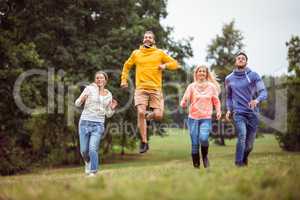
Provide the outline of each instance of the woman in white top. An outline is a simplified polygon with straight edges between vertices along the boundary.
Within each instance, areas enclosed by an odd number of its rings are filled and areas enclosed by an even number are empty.
[[[80,151],[84,161],[85,161],[85,173],[90,176],[93,176],[97,173],[99,165],[98,152],[101,136],[104,132],[105,128],[104,127],[105,117],[110,117],[114,114],[114,110],[117,106],[117,102],[112,98],[112,93],[108,90],[104,88],[107,83],[108,77],[106,73],[102,71],[98,71],[95,75],[95,79],[94,82],[87,86],[79,97],[75,102],[75,105],[79,107],[84,103],[84,108],[81,115],[79,123],[79,131]]]

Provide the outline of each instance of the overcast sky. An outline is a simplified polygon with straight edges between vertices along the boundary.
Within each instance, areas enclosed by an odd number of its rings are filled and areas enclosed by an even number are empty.
[[[221,34],[223,23],[228,23],[234,19],[236,23],[236,28],[240,30],[245,38],[244,42],[246,45],[245,50],[249,57],[248,66],[256,71],[260,74],[278,75],[287,70],[287,49],[284,43],[289,40],[292,35],[300,35],[300,0],[168,0],[168,4],[167,8],[168,14],[167,18],[163,20],[163,24],[174,27],[174,32],[173,37],[176,39],[186,38],[190,36],[194,37],[192,45],[194,56],[188,63],[190,64],[207,63],[205,59],[207,46],[216,35]]]

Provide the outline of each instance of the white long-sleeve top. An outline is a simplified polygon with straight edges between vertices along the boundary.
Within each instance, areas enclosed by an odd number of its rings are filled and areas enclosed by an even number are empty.
[[[112,95],[110,91],[106,89],[107,95],[104,96],[100,95],[98,86],[94,83],[92,83],[86,87],[79,97],[75,102],[75,106],[79,107],[84,103],[84,108],[81,115],[80,120],[85,120],[99,122],[105,122],[105,116],[109,118],[110,117],[114,114],[114,109],[113,111],[110,107],[110,103],[112,102]],[[83,102],[82,101],[82,97],[83,99],[84,95],[88,95],[87,99]]]

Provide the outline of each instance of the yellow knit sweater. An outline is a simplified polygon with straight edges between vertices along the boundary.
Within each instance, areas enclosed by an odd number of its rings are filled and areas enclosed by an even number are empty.
[[[170,70],[174,70],[179,68],[177,61],[169,56],[162,50],[155,47],[147,48],[140,46],[140,49],[134,50],[128,60],[124,64],[122,73],[121,78],[121,84],[127,83],[128,75],[131,68],[135,65],[136,67],[136,72],[135,76],[136,86],[137,89],[144,89],[161,90],[162,86],[162,70],[158,68],[160,64],[166,64],[166,68]]]

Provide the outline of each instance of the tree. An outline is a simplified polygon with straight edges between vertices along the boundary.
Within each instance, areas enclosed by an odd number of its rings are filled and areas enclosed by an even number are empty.
[[[218,77],[222,83],[224,82],[225,78],[233,69],[236,54],[243,49],[244,45],[242,41],[244,38],[242,35],[241,31],[237,30],[235,27],[235,23],[236,22],[232,21],[228,24],[225,24],[222,29],[222,35],[217,35],[215,39],[212,40],[211,44],[208,45],[207,52],[207,58],[206,56],[207,61],[211,63],[211,69],[215,71],[218,76]]]
[[[277,138],[281,147],[286,150],[291,151],[300,151],[300,107],[299,103],[300,99],[300,94],[294,91],[300,91],[300,36],[292,36],[290,40],[286,44],[288,51],[288,64],[289,62],[288,71],[291,73],[288,77],[286,85],[287,87],[288,103],[287,108],[288,112],[287,117],[287,132],[277,132]]]
[[[122,106],[128,99],[129,94],[119,90],[120,76],[117,72],[121,70],[123,64],[133,50],[137,48],[141,42],[143,34],[147,29],[154,31],[160,48],[167,49],[183,64],[183,59],[192,55],[189,40],[183,41],[174,41],[170,36],[173,28],[162,26],[159,21],[167,16],[165,0],[130,0],[126,1],[122,0],[109,1],[105,0],[94,0],[90,1],[82,0],[71,1],[67,0],[54,1],[40,0],[21,1],[17,0],[0,1],[0,76],[1,88],[0,93],[6,100],[1,101],[0,158],[0,174],[14,173],[19,170],[27,168],[29,163],[58,164],[78,163],[80,159],[78,152],[78,146],[77,125],[68,126],[66,118],[68,105],[68,96],[66,92],[59,97],[64,101],[60,109],[57,97],[52,108],[54,112],[37,115],[23,113],[16,105],[13,96],[13,87],[16,80],[22,72],[32,69],[48,70],[52,69],[56,72],[63,70],[65,76],[60,76],[56,73],[52,76],[55,98],[61,89],[66,90],[79,82],[89,82],[93,80],[94,73],[99,70],[110,70],[109,88]],[[25,104],[33,108],[37,106],[45,106],[48,102],[47,84],[40,77],[32,77],[22,85],[21,92]],[[135,143],[135,137],[128,136],[121,130],[117,133],[112,134],[111,128],[102,142],[102,152],[108,152],[115,146],[133,148]],[[115,115],[108,123],[119,123],[121,119],[125,119],[136,127],[136,118],[133,105],[129,109]],[[19,164],[12,162],[16,155],[20,155],[17,160],[23,162]],[[74,96],[78,96],[80,91],[78,87]],[[25,154],[30,155],[29,159],[21,156]],[[76,114],[76,122],[80,114]],[[61,108],[62,112],[58,112]]]
[[[223,85],[225,78],[233,69],[236,54],[243,49],[244,45],[242,41],[244,38],[241,32],[235,28],[235,22],[231,21],[229,24],[225,24],[222,29],[222,35],[217,35],[215,39],[212,40],[211,44],[208,45],[207,51],[207,55],[206,59],[211,65],[211,70],[214,70],[222,85]],[[218,135],[221,139],[216,141],[218,144],[225,145],[224,135],[223,135],[222,130]],[[222,101],[222,105],[225,105],[225,99],[221,99]]]

